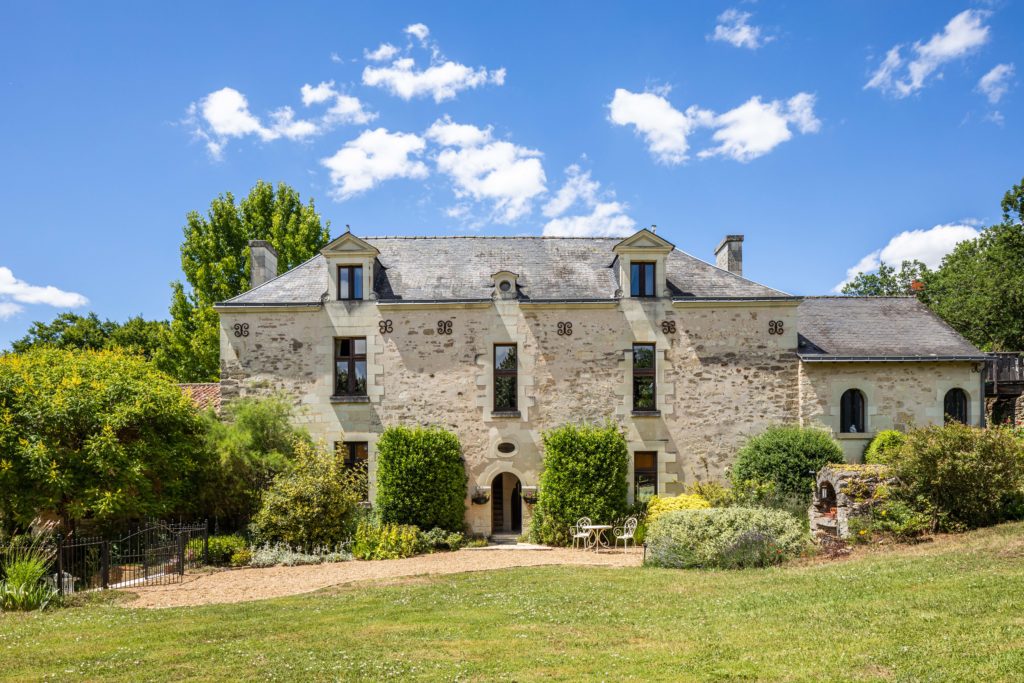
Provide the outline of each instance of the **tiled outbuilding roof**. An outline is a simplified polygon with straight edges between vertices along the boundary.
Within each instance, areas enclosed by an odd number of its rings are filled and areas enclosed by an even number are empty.
[[[616,256],[611,249],[622,240],[614,238],[496,237],[369,237],[362,239],[380,251],[374,275],[374,289],[379,300],[431,301],[488,300],[493,292],[492,274],[505,270],[517,273],[521,300],[613,300],[619,286],[614,265]],[[756,283],[716,267],[678,250],[674,250],[667,256],[667,279],[674,298],[747,298],[784,297],[785,293]],[[233,305],[275,305],[319,302],[326,293],[328,276],[324,256],[318,256],[266,283],[223,303]]]
[[[809,297],[802,300],[798,308],[799,355],[805,361],[871,360],[981,360],[987,357],[914,297],[867,297],[833,296],[829,297]]]
[[[211,408],[219,412],[221,400],[221,388],[219,383],[186,383],[178,385],[184,393],[189,396],[200,410],[205,410]]]

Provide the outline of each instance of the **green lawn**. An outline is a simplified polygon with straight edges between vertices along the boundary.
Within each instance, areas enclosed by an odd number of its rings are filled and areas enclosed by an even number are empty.
[[[838,681],[843,680],[1021,680],[1024,676],[1024,524],[1012,524],[919,547],[863,554],[851,560],[754,571],[720,572],[559,567],[511,570],[423,579],[377,587],[345,588],[299,597],[235,605],[153,611],[95,604],[42,614],[0,616],[0,677],[16,680],[132,680],[227,679],[310,680],[408,678],[451,680],[605,679]]]

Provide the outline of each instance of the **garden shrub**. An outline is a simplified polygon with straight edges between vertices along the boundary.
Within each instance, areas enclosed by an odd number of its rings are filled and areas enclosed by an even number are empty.
[[[646,519],[649,524],[662,514],[671,511],[693,509],[703,509],[711,507],[710,503],[706,499],[699,495],[695,494],[682,494],[672,497],[664,497],[654,496],[648,501]]]
[[[0,522],[12,529],[27,527],[41,511],[53,511],[70,529],[83,519],[95,526],[114,526],[128,520],[182,513],[194,508],[199,479],[209,457],[202,441],[203,425],[196,407],[171,378],[140,357],[111,351],[73,351],[39,348],[20,354],[0,354]]]
[[[461,531],[464,525],[467,478],[459,441],[455,434],[439,428],[393,426],[384,430],[377,443],[377,484],[375,508],[382,522],[404,525],[412,525],[427,529],[438,527],[450,531]]]
[[[765,566],[779,563],[801,553],[808,546],[808,536],[799,520],[787,512],[764,508],[731,507],[672,511],[662,514],[649,526],[647,537],[647,565],[680,568],[722,568],[726,569]]]
[[[348,561],[352,559],[352,555],[340,546],[316,546],[308,550],[300,548],[293,548],[283,543],[268,543],[254,549],[251,553],[249,565],[255,567],[288,566],[294,566]]]
[[[865,451],[865,464],[890,464],[897,455],[906,441],[905,435],[897,430],[882,430],[871,441]]]
[[[543,433],[544,459],[541,475],[538,501],[532,517],[530,536],[534,541],[552,545],[567,545],[570,541],[568,528],[585,515],[595,522],[608,522],[621,517],[627,508],[628,447],[619,427],[609,422],[602,426],[581,424],[563,426]]]
[[[236,399],[226,403],[219,416],[211,410],[203,413],[206,431],[205,440],[211,459],[199,504],[203,514],[233,529],[243,528],[258,510],[261,496],[276,476],[289,468],[294,460],[296,443],[311,440],[306,432],[291,425],[292,403],[284,395],[262,398],[251,397]]]
[[[429,531],[419,531],[419,546],[428,552],[452,550],[451,551],[460,549],[465,543],[464,533],[458,532],[450,532],[439,527],[435,527]]]
[[[728,507],[734,503],[732,489],[714,481],[705,482],[697,481],[687,487],[688,494],[699,496],[708,502],[711,507]]]
[[[810,497],[817,472],[826,464],[843,462],[843,453],[838,443],[825,430],[787,425],[771,427],[761,434],[750,439],[740,450],[731,474],[734,488],[748,482],[774,482],[779,494],[799,496],[805,501]]]
[[[251,525],[254,534],[261,543],[282,543],[292,547],[336,546],[347,540],[354,529],[364,492],[366,473],[361,469],[345,469],[333,453],[329,453],[322,447],[298,441],[294,467],[278,475],[263,496],[261,506]]]
[[[902,500],[889,499],[871,507],[867,514],[851,517],[848,523],[851,542],[868,542],[876,540],[881,536],[900,542],[906,542],[916,540],[929,532],[932,525],[929,517],[913,508]]]
[[[365,560],[399,559],[413,556],[427,549],[423,547],[419,529],[412,525],[404,525],[389,523],[379,523],[372,519],[364,519],[359,522],[352,545],[352,553],[355,558]]]
[[[247,548],[246,540],[242,536],[232,534],[232,535],[210,535],[207,542],[208,552],[208,561],[210,565],[221,566],[232,564],[232,557],[238,552]]]
[[[13,537],[6,545],[0,547],[0,611],[19,611],[42,610],[57,602],[59,598],[57,590],[48,577],[48,571],[55,556],[53,548],[41,536],[23,537]]]
[[[1021,491],[1024,480],[1024,445],[1006,428],[981,429],[956,423],[943,426],[930,426],[909,431],[906,443],[891,465],[894,473],[901,483],[900,495],[915,508],[928,515],[935,529],[953,531],[984,526],[1000,522],[1019,514]]]
[[[236,550],[231,556],[229,561],[231,567],[243,567],[248,566],[251,564],[253,557],[253,553],[251,549],[246,547]]]

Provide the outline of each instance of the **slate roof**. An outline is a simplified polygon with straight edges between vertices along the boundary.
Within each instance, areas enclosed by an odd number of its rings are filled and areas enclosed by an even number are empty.
[[[618,287],[613,249],[620,238],[486,237],[368,237],[363,239],[380,251],[374,277],[374,288],[379,300],[426,301],[489,300],[493,292],[492,274],[506,269],[517,274],[521,300],[612,300]],[[786,297],[785,293],[756,283],[716,267],[676,249],[667,258],[667,279],[674,298],[763,298]],[[277,305],[318,303],[327,291],[326,259],[319,255],[274,279],[225,302],[232,305]]]
[[[826,361],[871,359],[884,360],[984,360],[986,356],[913,297],[835,297],[805,297],[798,306],[799,355],[805,361]]]

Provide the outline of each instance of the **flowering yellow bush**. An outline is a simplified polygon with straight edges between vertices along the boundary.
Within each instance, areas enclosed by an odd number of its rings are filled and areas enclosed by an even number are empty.
[[[647,508],[647,523],[649,524],[660,515],[666,512],[679,510],[700,509],[705,509],[711,507],[710,503],[702,496],[694,494],[683,494],[673,497],[662,497],[654,496],[649,500]]]

